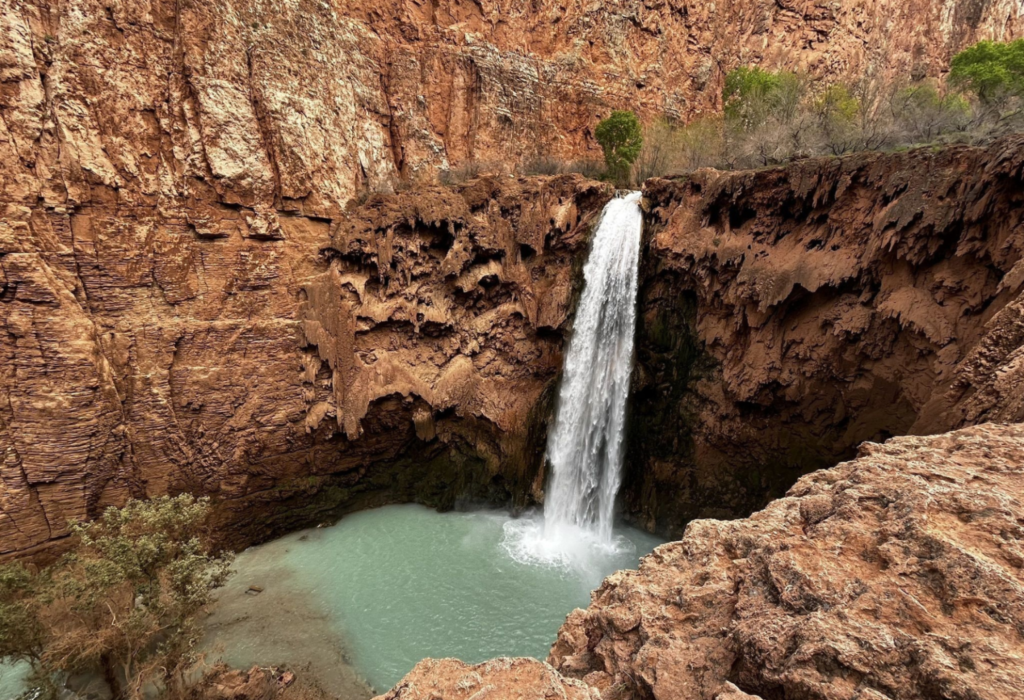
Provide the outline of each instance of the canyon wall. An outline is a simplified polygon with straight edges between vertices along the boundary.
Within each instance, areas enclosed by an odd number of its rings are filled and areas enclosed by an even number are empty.
[[[247,230],[276,236],[281,211],[333,217],[359,192],[391,188],[398,177],[431,179],[436,172],[473,162],[512,165],[541,157],[572,159],[598,156],[591,129],[614,108],[637,109],[646,120],[662,115],[686,119],[718,109],[724,73],[741,63],[791,68],[823,80],[869,77],[883,81],[940,76],[953,53],[978,39],[1013,39],[1024,30],[1024,13],[1014,0],[869,0],[860,3],[778,0],[559,0],[330,0],[222,0],[1,0],[0,15],[0,200],[54,208],[81,205],[113,191],[120,201],[140,206],[173,206],[201,229],[220,205],[240,207]]]
[[[893,435],[938,433],[987,421],[1024,421],[1022,348],[1024,344],[1024,220],[1024,140],[1014,137],[983,148],[958,147],[808,160],[769,170],[735,173],[704,171],[682,179],[649,181],[644,189],[649,212],[642,279],[630,449],[625,487],[628,510],[643,526],[676,536],[692,518],[746,515],[784,492],[800,475],[852,457],[862,440],[881,441]]]
[[[493,474],[497,454],[523,465],[528,407],[540,407],[558,367],[572,265],[581,257],[588,220],[609,194],[584,183],[474,185],[460,194],[407,195],[352,211],[365,198],[470,162],[594,157],[591,127],[613,107],[634,107],[645,116],[690,117],[716,108],[724,71],[742,62],[797,68],[819,77],[938,75],[954,50],[980,38],[1016,36],[1024,19],[1009,0],[932,1],[874,0],[857,6],[760,0],[567,2],[239,0],[0,0],[0,409],[0,553],[23,552],[62,535],[66,522],[128,497],[187,489],[219,496],[253,532],[237,531],[240,541],[317,517],[325,503],[359,505],[350,489],[376,457],[397,465],[413,440],[436,439],[449,447],[417,456],[416,464],[455,459],[472,462],[458,474]],[[414,491],[431,502],[458,491],[447,469],[431,468],[447,486],[389,486],[396,499]],[[496,491],[526,499],[531,466]],[[261,501],[283,504],[257,521],[248,516]],[[501,400],[465,390],[477,382]]]
[[[548,410],[561,364],[563,335],[581,280],[581,265],[594,216],[611,195],[609,187],[574,176],[478,181],[467,187],[375,196],[336,222],[282,213],[280,235],[259,235],[247,229],[243,212],[222,205],[200,226],[188,221],[197,212],[100,200],[59,212],[11,204],[0,227],[0,451],[0,545],[3,553],[24,552],[67,534],[67,520],[94,516],[101,507],[135,497],[187,491],[216,497],[231,543],[250,542],[342,512],[394,501],[418,501],[449,508],[458,495],[520,504],[529,498],[540,464]]]

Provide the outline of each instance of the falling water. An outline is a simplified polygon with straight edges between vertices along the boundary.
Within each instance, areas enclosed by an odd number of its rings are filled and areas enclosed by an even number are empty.
[[[613,548],[612,526],[614,502],[620,485],[627,395],[632,366],[642,214],[639,205],[639,191],[609,201],[603,213],[584,272],[585,284],[567,353],[554,427],[546,454],[552,471],[546,498],[543,524],[509,524],[505,546],[519,559],[562,560],[595,545]]]

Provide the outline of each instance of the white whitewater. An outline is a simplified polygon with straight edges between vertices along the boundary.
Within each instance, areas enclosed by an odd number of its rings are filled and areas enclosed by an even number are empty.
[[[547,459],[552,471],[546,495],[543,521],[524,519],[506,524],[505,546],[515,559],[543,562],[585,564],[596,550],[613,550],[622,544],[612,533],[614,503],[621,481],[627,396],[632,368],[642,215],[639,205],[640,191],[611,200],[603,212],[584,271],[585,284],[568,348],[553,429],[548,442]]]

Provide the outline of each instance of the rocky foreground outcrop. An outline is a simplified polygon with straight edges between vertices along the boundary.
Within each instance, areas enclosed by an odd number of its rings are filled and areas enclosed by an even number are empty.
[[[532,658],[500,658],[471,666],[455,659],[427,660],[420,663],[393,689],[375,700],[483,700],[487,698],[501,698],[505,700],[539,700],[543,698],[559,698],[563,700],[600,700],[598,691],[577,680],[569,679],[559,674],[549,665]]]
[[[68,520],[86,518],[123,499],[186,491],[215,496],[229,543],[244,544],[339,513],[389,502],[422,502],[445,508],[462,496],[507,502],[527,500],[540,465],[547,409],[561,365],[563,335],[578,286],[591,223],[611,194],[608,187],[572,175],[554,178],[479,180],[467,187],[374,197],[335,223],[296,214],[281,218],[281,235],[258,235],[246,225],[244,212],[222,206],[198,224],[195,210],[127,203],[114,194],[64,211],[10,204],[0,225],[0,460],[0,554],[24,552],[66,535]]]
[[[524,668],[520,674],[487,674],[486,665],[469,668],[452,661],[423,662],[385,698],[451,700],[470,697],[466,684],[490,690],[479,697],[541,698],[585,695],[565,678],[579,679],[603,700],[733,700],[750,697],[820,700],[1014,700],[1024,685],[1024,425],[983,425],[932,437],[902,437],[863,446],[857,459],[802,477],[786,496],[745,520],[692,522],[681,541],[665,544],[643,559],[638,570],[615,573],[593,594],[590,608],[570,613],[548,658],[562,678],[535,662],[495,661],[501,668]]]
[[[625,489],[629,511],[642,525],[676,537],[691,518],[744,516],[784,492],[800,475],[851,458],[862,441],[883,441],[892,435],[937,433],[987,421],[1024,421],[1024,288],[1024,141],[1017,136],[982,148],[957,147],[810,159],[756,172],[699,172],[687,178],[647,182],[648,232],[642,273],[631,435]]]
[[[858,459],[803,477],[784,497],[744,521],[693,521],[682,540],[659,547],[636,571],[615,573],[594,593],[590,609],[569,615],[550,658],[561,671],[619,696],[683,700],[713,697],[725,681],[766,698],[818,698],[831,700],[937,698],[1015,699],[1024,685],[1024,425],[985,425],[933,437],[903,437],[863,446]]]

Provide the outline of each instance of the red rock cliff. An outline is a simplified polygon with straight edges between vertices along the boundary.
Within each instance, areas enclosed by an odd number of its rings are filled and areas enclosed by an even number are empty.
[[[587,219],[606,195],[582,183],[502,186],[484,198],[466,191],[461,201],[436,193],[435,208],[403,198],[354,214],[345,210],[355,196],[473,160],[516,162],[542,155],[577,158],[595,153],[589,129],[614,106],[686,117],[715,107],[723,72],[743,61],[798,68],[820,77],[937,75],[953,51],[979,38],[1016,36],[1021,28],[1020,9],[1009,0],[957,2],[874,0],[859,4],[770,2],[766,0],[561,2],[299,0],[279,3],[140,0],[0,1],[0,319],[0,398],[2,550],[22,551],[63,533],[64,521],[126,497],[186,488],[230,496],[229,501],[288,499],[301,482],[323,494],[322,472],[358,474],[372,451],[398,458],[365,427],[376,411],[420,432],[466,445],[465,429],[433,425],[412,397],[505,428],[520,420],[527,403],[512,399],[500,405],[457,388],[478,380],[500,392],[526,361],[547,383],[558,365],[557,338],[566,300],[546,288],[564,289],[571,257],[578,257]],[[505,447],[488,445],[470,453],[489,465]],[[328,500],[338,505],[353,498],[344,480]],[[412,342],[423,354],[388,358]]]
[[[220,205],[239,207],[239,225],[260,235],[280,235],[280,211],[333,217],[356,192],[385,186],[399,173],[412,178],[473,160],[512,164],[539,156],[574,158],[597,154],[590,132],[598,118],[613,108],[635,108],[648,118],[666,114],[683,119],[716,108],[724,72],[743,62],[795,68],[820,78],[872,75],[885,79],[939,75],[955,51],[981,38],[1012,38],[1024,31],[1024,15],[1013,0],[871,0],[856,3],[780,0],[608,0],[534,0],[290,0],[286,2],[170,0],[2,0],[0,10],[0,200],[35,206],[71,207],[97,199],[96,186],[133,205],[176,207],[197,230],[211,227]]]
[[[202,228],[188,222],[197,210],[124,203],[111,194],[62,212],[8,204],[0,231],[0,450],[0,546],[2,553],[23,552],[65,534],[67,519],[87,517],[128,497],[187,491],[216,496],[234,543],[250,541],[336,513],[391,501],[418,501],[448,507],[457,496],[524,501],[540,466],[546,407],[561,365],[562,340],[592,219],[611,194],[605,186],[574,176],[552,178],[481,180],[462,188],[375,197],[336,222],[282,214],[279,237],[245,232],[244,213],[222,204]]]
[[[644,190],[651,209],[643,277],[627,493],[630,509],[644,525],[677,535],[691,518],[745,515],[785,492],[800,474],[852,457],[859,442],[910,433],[936,433],[986,421],[1024,421],[1024,375],[1019,358],[1024,341],[1024,222],[1021,217],[1024,141],[1014,137],[985,148],[956,148],[809,160],[770,170],[727,174],[703,171],[688,179],[651,181]]]

